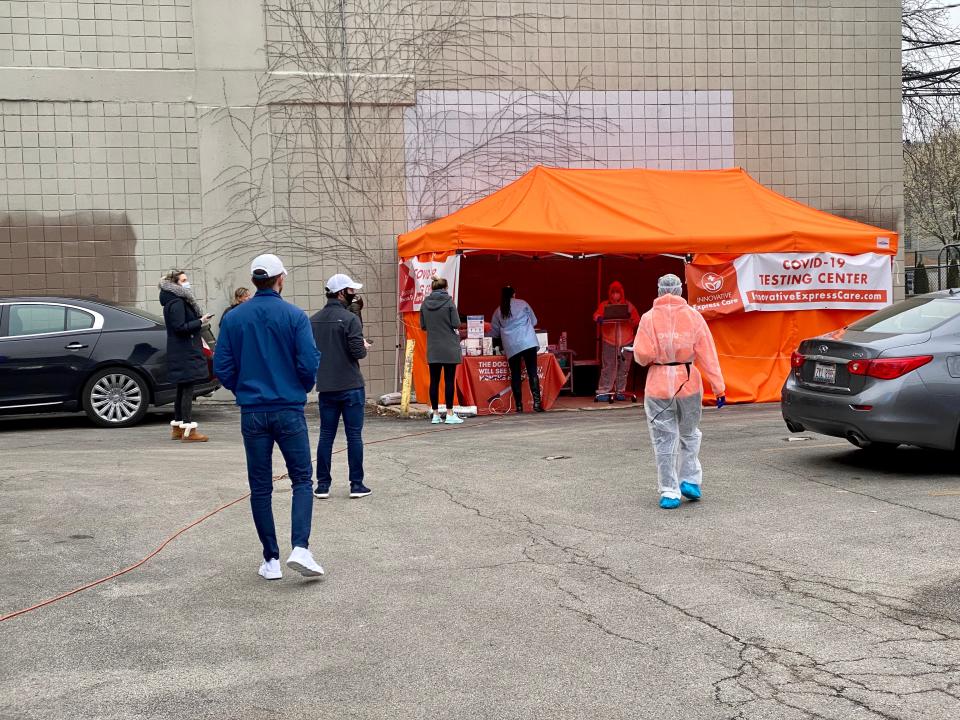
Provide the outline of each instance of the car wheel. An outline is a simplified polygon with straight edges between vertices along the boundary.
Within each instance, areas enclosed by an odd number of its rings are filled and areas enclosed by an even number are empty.
[[[146,414],[149,404],[149,390],[146,382],[140,374],[127,368],[107,368],[93,375],[83,389],[83,407],[90,420],[102,427],[119,428],[131,426],[141,421]]]

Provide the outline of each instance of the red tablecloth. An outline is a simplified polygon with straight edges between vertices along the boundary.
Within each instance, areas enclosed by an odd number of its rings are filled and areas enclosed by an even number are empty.
[[[467,406],[476,405],[478,414],[485,415],[495,412],[501,413],[513,408],[512,393],[509,389],[510,385],[510,371],[507,358],[503,356],[466,356],[458,367],[456,375],[456,384],[461,404]],[[540,379],[542,404],[545,409],[549,410],[555,402],[566,378],[553,354],[547,353],[538,355],[538,374]],[[525,366],[522,370],[523,386],[524,410],[528,412],[532,410],[532,400]],[[502,397],[491,403],[489,399],[505,388],[509,391]]]

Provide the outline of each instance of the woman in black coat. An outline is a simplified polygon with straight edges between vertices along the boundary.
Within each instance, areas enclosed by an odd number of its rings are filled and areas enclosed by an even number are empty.
[[[208,437],[198,432],[196,423],[192,421],[193,386],[210,378],[208,365],[203,353],[201,328],[209,324],[210,316],[202,313],[193,296],[187,275],[182,270],[173,270],[159,284],[159,300],[162,306],[167,335],[167,352],[166,356],[168,381],[177,385],[177,393],[171,437],[185,443],[206,442]]]
[[[448,284],[446,279],[436,277],[432,283],[432,293],[421,303],[420,318],[421,329],[427,332],[427,360],[430,370],[430,381],[429,392],[433,412],[432,423],[436,424],[441,422],[438,406],[441,371],[444,376],[446,410],[446,424],[458,424],[464,421],[453,412],[456,367],[462,360],[459,332],[460,318],[456,306],[447,291]]]

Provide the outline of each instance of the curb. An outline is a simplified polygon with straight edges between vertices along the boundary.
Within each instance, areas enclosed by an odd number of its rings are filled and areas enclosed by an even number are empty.
[[[370,405],[375,411],[377,415],[387,417],[392,417],[400,419],[426,419],[430,417],[431,411],[429,407],[423,405],[413,404],[409,405],[409,412],[407,416],[402,415],[399,405],[386,406],[372,403]]]

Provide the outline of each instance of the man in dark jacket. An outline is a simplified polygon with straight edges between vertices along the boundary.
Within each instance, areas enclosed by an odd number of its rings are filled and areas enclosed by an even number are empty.
[[[328,498],[332,480],[331,473],[332,447],[342,415],[346,435],[351,498],[363,498],[372,492],[364,484],[362,427],[364,422],[365,384],[358,362],[367,355],[360,319],[346,308],[355,300],[355,291],[363,286],[344,274],[335,274],[326,283],[327,304],[323,310],[313,315],[310,320],[316,345],[321,353],[321,360],[317,376],[317,387],[321,425],[317,453],[317,487],[313,496],[322,499]]]
[[[232,311],[222,324],[214,358],[214,370],[222,385],[234,393],[242,413],[241,428],[246,454],[251,507],[256,528],[263,547],[263,562],[258,573],[266,579],[278,579],[282,576],[271,500],[273,485],[272,460],[274,444],[278,445],[284,457],[292,486],[291,538],[293,549],[286,565],[305,576],[322,576],[323,570],[308,550],[312,515],[312,473],[311,450],[304,410],[306,395],[313,387],[320,358],[304,311],[281,299],[286,270],[278,256],[268,254],[257,257],[251,265],[252,280],[257,289],[255,296]]]

